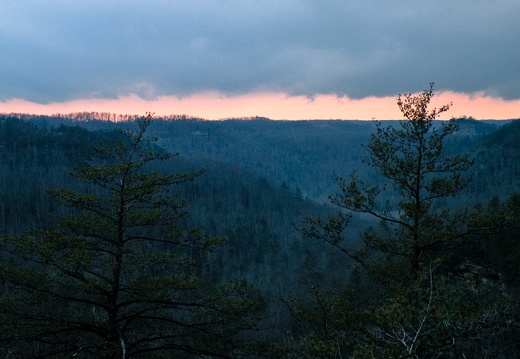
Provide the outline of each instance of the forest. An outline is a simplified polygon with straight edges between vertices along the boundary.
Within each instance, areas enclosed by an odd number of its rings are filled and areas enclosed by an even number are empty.
[[[403,95],[396,100],[404,119],[383,122],[334,120],[276,121],[257,117],[212,121],[186,116],[128,116],[99,113],[82,113],[48,116],[9,113],[0,117],[0,358],[511,358],[520,357],[520,146],[520,120],[486,121],[463,118],[441,121],[436,118],[450,107],[429,108],[433,88],[416,95]]]

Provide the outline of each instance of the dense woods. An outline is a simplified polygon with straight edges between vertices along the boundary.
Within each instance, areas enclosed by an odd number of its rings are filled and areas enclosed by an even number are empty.
[[[272,121],[262,118],[210,121],[182,116],[159,118],[84,113],[64,116],[6,115],[0,119],[0,197],[1,269],[0,356],[12,358],[189,358],[193,357],[242,358],[266,357],[277,358],[512,358],[520,351],[518,300],[520,251],[518,233],[520,170],[520,121],[476,121],[470,118],[439,121],[436,116],[449,108],[427,109],[433,90],[398,98],[405,120],[376,123],[357,121]]]

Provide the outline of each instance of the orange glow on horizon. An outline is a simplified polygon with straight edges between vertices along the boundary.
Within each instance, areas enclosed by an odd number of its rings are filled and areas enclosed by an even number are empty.
[[[211,120],[215,119],[260,116],[275,120],[336,119],[351,119],[368,120],[374,118],[378,120],[393,119],[401,119],[402,117],[396,104],[396,97],[369,97],[361,99],[353,99],[331,95],[318,95],[312,99],[302,96],[291,96],[281,93],[262,92],[236,96],[228,96],[215,92],[207,92],[179,98],[174,96],[162,96],[152,100],[146,100],[134,95],[125,96],[117,99],[83,99],[57,103],[39,104],[20,99],[12,99],[0,103],[0,113],[22,113],[48,115],[59,113],[64,114],[79,112],[104,112],[120,114],[142,115],[147,112],[153,112],[158,116],[175,114],[192,116]],[[441,119],[448,119],[454,117],[470,116],[477,119],[507,119],[520,118],[520,100],[507,101],[499,98],[490,97],[480,93],[470,95],[462,93],[440,92],[432,100],[432,106],[437,107],[452,101],[453,106]]]

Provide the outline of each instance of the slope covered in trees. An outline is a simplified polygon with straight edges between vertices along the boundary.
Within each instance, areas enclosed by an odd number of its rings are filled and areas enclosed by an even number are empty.
[[[382,185],[384,176],[365,161],[375,134],[383,134],[391,128],[400,126],[398,121],[379,123],[354,121],[269,121],[265,119],[232,120],[212,122],[199,119],[178,117],[153,120],[147,129],[147,134],[157,137],[158,153],[179,152],[180,156],[148,168],[164,174],[174,172],[188,173],[201,168],[205,172],[193,181],[176,185],[176,194],[185,201],[189,214],[183,228],[198,227],[210,236],[225,238],[226,243],[212,249],[198,270],[214,284],[221,284],[239,277],[255,286],[260,301],[269,314],[262,325],[268,329],[255,334],[258,339],[274,334],[281,340],[280,346],[294,349],[301,355],[301,348],[323,348],[314,357],[334,357],[336,347],[324,340],[331,332],[321,332],[316,324],[330,328],[330,323],[318,321],[328,317],[327,306],[333,305],[343,314],[330,317],[346,323],[372,321],[376,317],[354,317],[349,306],[367,304],[379,294],[367,289],[367,279],[360,271],[346,265],[342,254],[327,245],[304,237],[297,229],[304,217],[333,215],[327,199],[336,189],[334,179],[354,171],[368,183]],[[71,169],[107,161],[109,157],[92,150],[93,145],[112,143],[122,138],[118,130],[135,128],[134,120],[115,123],[94,116],[72,117],[18,116],[23,118],[4,118],[0,120],[0,205],[0,232],[16,237],[28,229],[47,229],[54,220],[66,217],[71,211],[55,202],[47,190],[64,186],[78,193],[91,193],[90,186],[69,176]],[[515,139],[519,132],[518,122],[482,122],[461,118],[456,130],[445,138],[445,154],[452,156],[470,153],[476,164],[462,172],[471,180],[456,198],[440,198],[430,207],[436,214],[450,207],[455,211],[476,208],[498,208],[518,187],[518,150]],[[480,276],[488,281],[494,275],[500,286],[515,300],[520,259],[515,228],[508,228],[473,245],[458,248],[445,263],[454,276]],[[357,246],[362,245],[363,227],[378,227],[378,222],[362,216],[349,222],[349,235]],[[382,208],[392,214],[399,204],[398,192],[387,186],[380,196]],[[353,297],[335,295],[353,283],[359,288]],[[291,293],[302,301],[288,311],[286,303]],[[513,347],[516,339],[499,335],[506,350]],[[310,314],[304,310],[310,302],[323,309],[321,313]],[[388,234],[394,230],[390,226],[382,226],[372,235]],[[447,123],[432,120],[432,128],[439,132]],[[406,293],[401,292],[392,299],[395,305],[406,299]],[[423,305],[432,291],[424,287]],[[388,309],[380,307],[380,315],[395,314]],[[381,330],[389,330],[388,323],[378,321]],[[428,281],[428,270],[417,276]],[[445,277],[436,277],[435,284],[443,281]],[[277,352],[275,358],[290,352]],[[467,262],[474,267],[460,267]]]
[[[171,191],[172,186],[194,180],[201,172],[163,174],[149,168],[149,164],[170,159],[174,155],[160,152],[151,145],[155,138],[146,136],[151,116],[137,120],[138,130],[121,132],[125,139],[116,140],[114,145],[98,145],[99,159],[75,168],[71,173],[87,187],[80,191],[64,187],[52,191],[52,196],[71,211],[47,229],[27,232],[17,236],[4,235],[2,239],[4,260],[9,256],[12,260],[2,268],[5,289],[0,301],[3,355],[8,356],[39,357],[61,357],[130,358],[134,357],[167,358],[191,355],[225,358],[242,357],[247,346],[239,339],[244,331],[253,330],[256,326],[252,315],[260,305],[251,286],[238,279],[215,284],[204,279],[202,267],[208,252],[222,240],[217,237],[211,237],[198,230],[183,227],[184,205]]]

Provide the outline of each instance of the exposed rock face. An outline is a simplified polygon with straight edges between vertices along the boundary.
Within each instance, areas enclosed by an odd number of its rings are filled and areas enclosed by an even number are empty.
[[[475,291],[479,286],[495,287],[500,290],[504,290],[504,284],[502,280],[502,275],[497,271],[493,269],[467,262],[458,265],[455,269],[455,275],[468,283],[471,283],[474,287]]]

